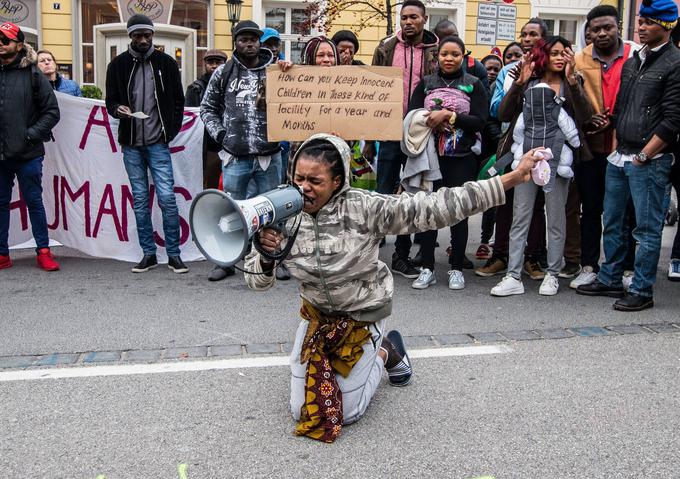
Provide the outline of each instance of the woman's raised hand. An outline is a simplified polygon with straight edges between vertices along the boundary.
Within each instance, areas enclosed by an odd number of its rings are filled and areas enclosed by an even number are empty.
[[[563,52],[563,57],[566,63],[565,66],[565,76],[570,85],[575,85],[577,80],[576,77],[576,64],[574,52],[571,48],[566,48]]]
[[[517,77],[514,82],[520,85],[524,85],[531,77],[534,71],[535,64],[532,60],[530,53],[525,53],[520,63],[520,69]]]

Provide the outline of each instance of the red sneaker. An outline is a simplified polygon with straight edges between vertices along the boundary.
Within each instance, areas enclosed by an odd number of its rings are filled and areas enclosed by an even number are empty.
[[[9,255],[0,255],[0,269],[6,269],[12,267],[12,263],[11,259]]]
[[[55,260],[49,248],[43,248],[38,250],[37,257],[37,263],[40,268],[46,271],[56,271],[60,269],[59,264]]]

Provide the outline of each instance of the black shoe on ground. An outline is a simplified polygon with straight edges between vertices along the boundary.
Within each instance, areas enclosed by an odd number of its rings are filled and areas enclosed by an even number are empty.
[[[277,280],[281,280],[283,281],[290,280],[291,276],[286,266],[282,263],[277,266],[275,274]]]
[[[635,312],[654,307],[654,302],[652,297],[645,297],[632,293],[627,293],[623,298],[619,299],[614,303],[613,308],[618,311]]]
[[[472,261],[466,256],[464,256],[463,261],[463,269],[474,269],[474,265]]]
[[[567,262],[561,270],[558,275],[559,278],[567,279],[571,279],[577,276],[581,271],[581,265],[578,263]]]
[[[183,262],[180,256],[168,256],[168,265],[169,269],[173,270],[174,273],[180,274],[187,273],[189,269]]]
[[[420,270],[414,267],[411,263],[409,258],[404,259],[399,257],[395,253],[392,258],[392,263],[391,268],[392,272],[399,274],[407,278],[412,279],[417,278],[420,274]]]
[[[235,269],[232,267],[222,267],[217,265],[213,269],[208,276],[208,280],[213,282],[218,281],[224,280],[226,278],[235,274]]]
[[[141,273],[146,272],[158,266],[157,258],[155,254],[151,255],[144,255],[140,262],[133,267],[131,271],[134,273]]]
[[[624,291],[623,286],[617,288],[608,286],[602,283],[598,279],[596,281],[590,284],[582,285],[577,288],[576,291],[577,294],[589,296],[603,296],[617,298],[622,298],[624,295]]]
[[[410,383],[413,373],[410,361],[402,336],[396,329],[387,333],[387,338],[392,344],[395,350],[402,356],[402,360],[397,364],[387,370],[389,383],[393,386],[402,387],[407,385]]]

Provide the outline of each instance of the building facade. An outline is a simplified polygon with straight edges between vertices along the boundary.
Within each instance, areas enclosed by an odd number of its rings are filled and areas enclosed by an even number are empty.
[[[61,73],[85,85],[93,84],[103,87],[107,63],[127,47],[129,40],[124,24],[133,13],[144,13],[156,22],[155,44],[176,59],[181,69],[184,83],[188,84],[200,73],[203,57],[208,49],[216,48],[231,52],[230,24],[228,19],[226,0],[0,0],[0,20],[18,23],[26,33],[27,41],[35,46],[52,51],[59,62]],[[563,35],[581,46],[581,34],[587,12],[599,3],[618,4],[617,0],[426,0],[429,18],[428,27],[433,27],[439,20],[449,19],[457,25],[469,49],[478,57],[485,56],[494,45],[502,47],[518,36],[521,26],[533,15],[545,19],[553,33]],[[311,2],[303,0],[244,0],[240,19],[252,19],[261,25],[276,28],[284,40],[286,57],[297,62],[301,47],[308,38],[320,32],[309,22]],[[358,57],[369,64],[374,48],[386,34],[387,21],[383,19],[366,21],[373,11],[356,4],[343,11],[330,27],[329,35],[340,29],[356,30],[358,24],[369,23],[358,32],[361,45]],[[639,0],[625,0],[626,8],[635,7]],[[393,21],[398,28],[398,10]],[[376,6],[383,4],[382,0],[376,0]],[[628,20],[623,31],[628,32]]]

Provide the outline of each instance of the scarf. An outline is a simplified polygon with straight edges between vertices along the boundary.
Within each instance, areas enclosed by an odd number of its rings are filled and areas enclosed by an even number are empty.
[[[370,338],[371,334],[366,327],[368,323],[356,321],[347,316],[329,316],[325,315],[304,299],[300,312],[302,318],[309,322],[306,334],[301,347],[300,360],[301,364],[307,362],[305,382],[305,402],[301,408],[301,414],[295,430],[295,435],[302,435],[328,443],[334,442],[341,432],[343,421],[342,395],[335,374],[339,373],[346,378],[363,354],[363,345]]]

